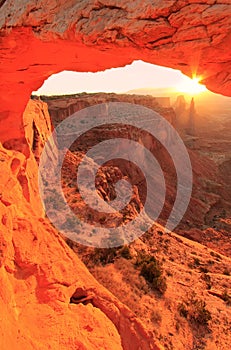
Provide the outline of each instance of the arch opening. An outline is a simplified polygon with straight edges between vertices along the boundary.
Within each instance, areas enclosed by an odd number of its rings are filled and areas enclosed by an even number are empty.
[[[205,156],[207,161],[204,171],[207,172],[210,160],[216,160],[218,165],[229,158],[229,152],[227,147],[222,156],[222,150],[217,152],[214,143],[210,152],[201,144],[213,136],[217,131],[216,124],[219,116],[221,125],[226,123],[230,106],[230,99],[206,90],[195,90],[195,82],[189,83],[189,78],[184,76],[180,71],[153,65],[140,61],[135,61],[131,65],[120,68],[116,68],[96,73],[77,73],[69,71],[60,72],[47,80],[41,88],[32,94],[34,101],[38,98],[47,103],[49,112],[54,126],[81,109],[86,108],[94,104],[114,101],[140,103],[160,111],[174,126],[182,138],[192,156],[196,173],[202,160],[196,160],[198,154]],[[182,233],[208,226],[208,221],[205,214],[199,215],[194,213],[195,202],[201,190],[206,195],[206,186],[197,185],[198,193],[194,194],[187,213],[177,231]],[[163,223],[169,213],[170,203],[174,202],[175,191],[174,186],[174,171],[168,171],[171,195],[168,199],[167,208],[162,212],[164,219],[160,222]],[[114,198],[114,193],[110,187],[101,195],[108,200]],[[66,180],[73,189],[73,179],[64,171]],[[166,170],[171,162],[162,154],[164,160],[162,165]],[[139,213],[143,199],[136,204]],[[79,199],[73,198],[69,200],[74,203],[78,203]],[[92,221],[92,213],[88,214],[88,221]],[[220,132],[218,139],[224,136],[224,132]],[[198,219],[192,224],[195,214]],[[91,143],[86,137],[83,142]],[[182,91],[181,87],[185,85],[185,91]],[[76,144],[71,151],[75,151]],[[102,222],[106,218],[99,218]],[[72,158],[71,162],[78,161]],[[230,137],[227,131],[227,139]],[[149,148],[155,147],[149,144]],[[123,164],[123,170],[127,170]],[[158,153],[160,149],[157,145]],[[113,161],[110,165],[114,166]]]

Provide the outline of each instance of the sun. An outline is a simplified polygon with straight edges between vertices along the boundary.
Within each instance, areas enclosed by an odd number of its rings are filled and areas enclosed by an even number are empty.
[[[194,96],[195,95],[199,94],[206,91],[207,90],[205,86],[199,83],[202,79],[199,77],[194,76],[192,79],[185,77],[184,81],[180,84],[177,86],[176,90],[183,93]]]

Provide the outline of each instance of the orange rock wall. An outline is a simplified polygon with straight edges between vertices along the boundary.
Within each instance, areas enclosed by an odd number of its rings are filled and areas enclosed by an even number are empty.
[[[31,92],[41,86],[44,80],[52,74],[63,70],[88,71],[94,72],[108,68],[122,66],[138,59],[178,69],[191,76],[195,73],[203,78],[208,88],[216,92],[231,96],[230,70],[231,52],[230,46],[231,36],[231,5],[229,0],[190,0],[146,1],[136,0],[131,3],[118,0],[87,0],[78,2],[74,0],[62,1],[24,1],[19,5],[8,0],[1,4],[0,25],[1,64],[0,69],[1,78],[0,89],[0,110],[5,122],[0,124],[0,134],[1,140],[5,141],[6,135],[18,138],[23,136],[19,131],[22,126],[21,117]]]
[[[35,157],[40,151],[40,147],[50,132],[51,127],[46,103],[30,100],[24,113],[23,118],[26,145],[28,156],[21,152],[14,150],[8,150],[1,146],[0,151],[1,170],[0,177],[0,282],[0,305],[1,311],[0,334],[0,348],[10,350],[49,349],[100,349],[145,349],[159,350],[152,335],[147,332],[138,319],[121,303],[105,289],[99,285],[81,262],[44,217],[43,210],[39,199],[37,187],[37,163]],[[76,289],[81,289],[84,296],[89,293],[93,296],[89,305],[69,303]],[[36,143],[34,141],[34,126],[37,126]]]

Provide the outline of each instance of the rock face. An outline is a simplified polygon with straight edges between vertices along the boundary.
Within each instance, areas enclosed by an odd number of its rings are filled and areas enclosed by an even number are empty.
[[[41,100],[34,101],[30,100],[24,112],[23,117],[23,121],[26,138],[29,145],[31,145],[31,149],[37,162],[39,161],[41,153],[47,139],[51,135],[52,127],[50,117],[46,103],[45,105]]]
[[[171,124],[175,124],[175,114],[173,110],[170,106],[170,98],[158,98],[150,96],[144,96],[123,94],[107,93],[97,93],[93,94],[81,93],[73,95],[55,97],[42,96],[41,99],[47,103],[49,111],[50,116],[54,125],[55,126],[63,120],[71,115],[76,112],[84,108],[97,104],[111,102],[120,102],[136,104],[152,109],[159,113],[167,119]]]
[[[37,181],[37,163],[35,157],[39,156],[42,145],[51,129],[46,104],[40,101],[30,101],[23,116],[27,146],[29,153],[28,157],[20,151],[8,150],[1,146],[0,153],[1,167],[0,184],[0,211],[1,215],[0,226],[0,278],[1,282],[0,297],[1,316],[0,333],[0,349],[48,349],[48,344],[53,349],[126,349],[161,349],[156,344],[151,334],[147,332],[140,322],[129,309],[122,304],[105,289],[97,283],[82,263],[64,242],[47,220],[43,216],[43,210],[38,196]],[[76,293],[83,299],[90,294],[90,301],[86,306],[84,302],[73,303]]]
[[[22,1],[19,5],[8,0],[1,2],[0,26],[1,30],[1,79],[0,108],[9,125],[14,123],[14,137],[23,137],[15,129],[20,129],[22,125],[19,115],[23,112],[32,91],[41,86],[44,80],[52,74],[63,70],[90,71],[97,71],[112,67],[122,66],[138,59],[178,69],[190,76],[196,74],[201,77],[210,90],[231,96],[230,73],[231,52],[229,44],[231,39],[231,8],[230,1],[224,0],[182,1],[143,1],[137,0],[130,4],[120,0],[82,1],[77,3],[73,0],[65,1]],[[1,139],[5,141],[6,127],[5,122],[1,127]]]

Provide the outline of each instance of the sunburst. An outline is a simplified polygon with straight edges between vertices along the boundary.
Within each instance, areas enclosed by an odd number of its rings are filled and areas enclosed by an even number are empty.
[[[191,79],[187,77],[184,82],[183,82],[178,86],[176,87],[177,91],[190,95],[196,95],[206,91],[207,90],[205,86],[199,83],[202,79],[199,77],[194,76],[192,79]]]

